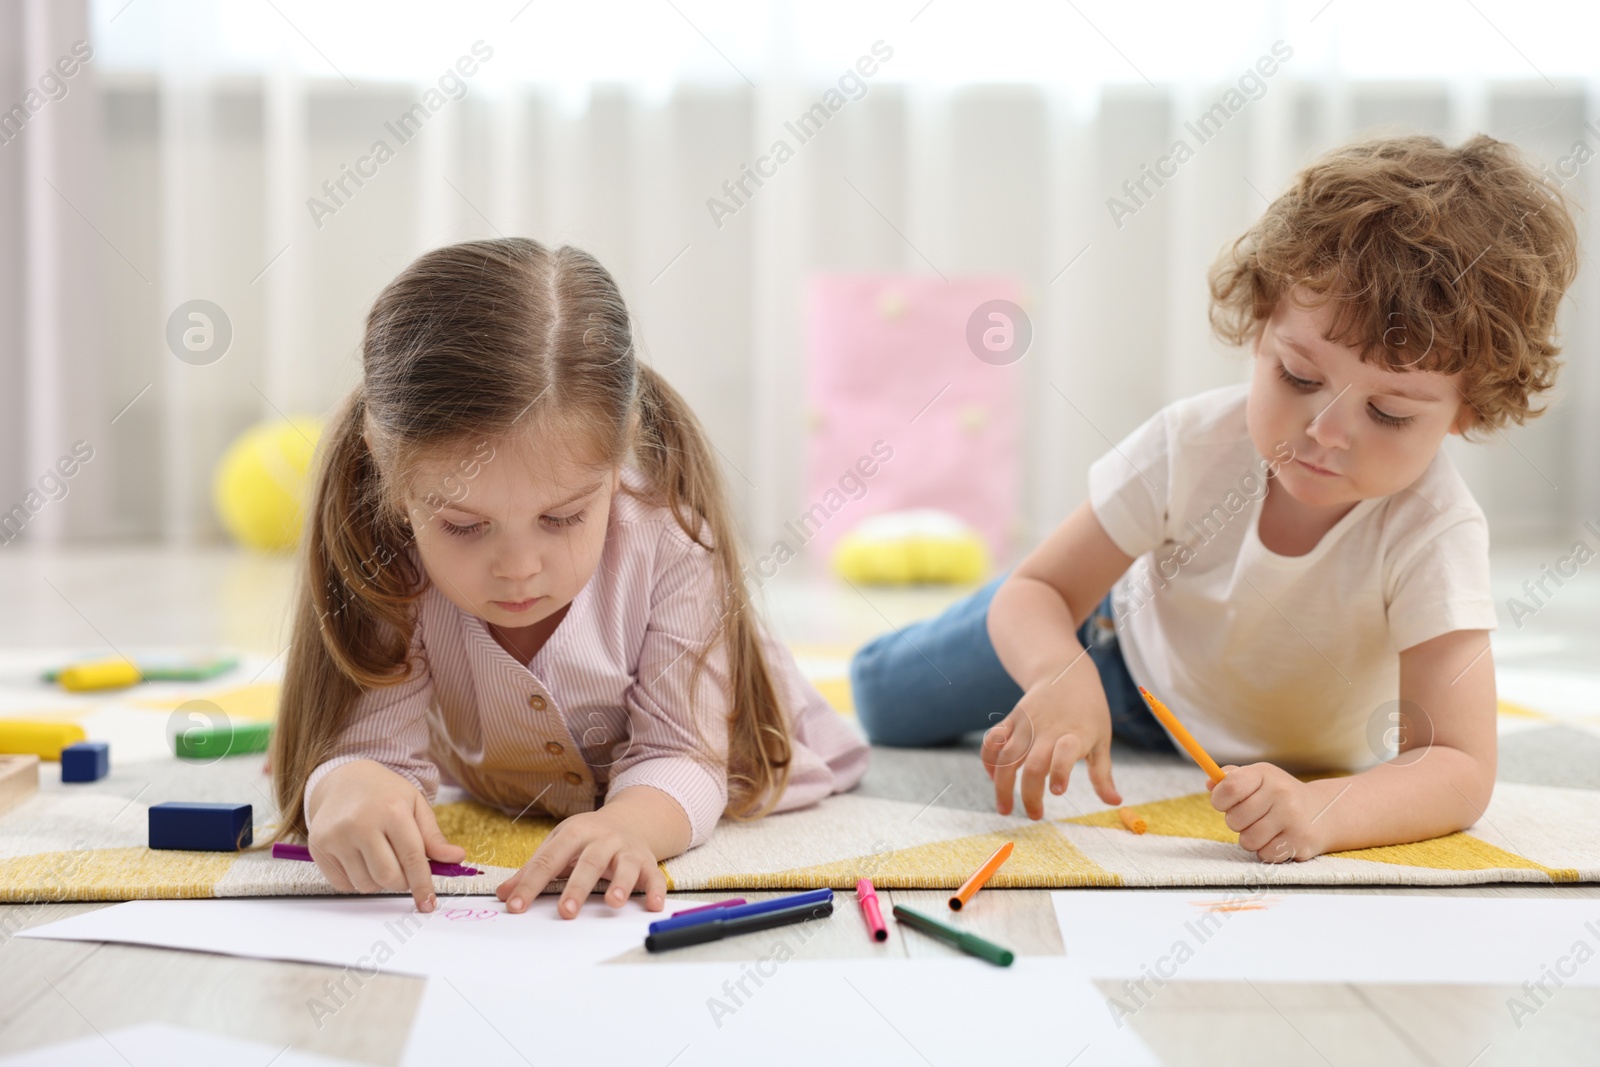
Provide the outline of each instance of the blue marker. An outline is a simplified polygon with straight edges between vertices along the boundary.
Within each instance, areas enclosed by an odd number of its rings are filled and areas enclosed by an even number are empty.
[[[656,952],[713,941],[741,934],[774,928],[783,925],[830,917],[834,910],[833,900],[768,910],[762,913],[732,919],[714,918],[709,921],[649,935],[645,940],[646,951]],[[733,909],[719,909],[725,912]]]
[[[790,908],[831,903],[834,894],[831,887],[742,905],[683,915],[654,922],[648,928],[651,935],[710,922],[728,921]]]

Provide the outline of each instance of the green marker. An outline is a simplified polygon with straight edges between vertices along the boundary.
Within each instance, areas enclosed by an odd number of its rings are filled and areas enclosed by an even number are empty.
[[[212,656],[169,656],[142,657],[132,666],[137,677],[125,681],[117,680],[116,685],[132,684],[138,681],[199,681],[208,680],[235,669],[239,663],[238,657],[228,655]],[[69,668],[57,668],[45,671],[42,676],[44,681],[53,683],[59,680],[62,672]]]
[[[896,903],[891,911],[897,920],[956,947],[968,953],[1000,966],[1009,966],[1015,961],[1013,952],[974,934],[953,927]]]
[[[218,727],[194,727],[175,734],[172,739],[177,757],[195,759],[211,759],[225,756],[264,752],[270,746],[271,722],[248,722],[235,725]]]

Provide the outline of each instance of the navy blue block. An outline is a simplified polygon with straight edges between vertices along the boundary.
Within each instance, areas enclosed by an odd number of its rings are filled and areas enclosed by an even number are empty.
[[[185,802],[167,802],[149,807],[149,848],[212,851],[235,851],[252,843],[252,806],[248,804],[232,804]]]
[[[60,758],[62,782],[92,782],[104,777],[109,773],[109,743],[102,741],[84,741],[62,748]]]

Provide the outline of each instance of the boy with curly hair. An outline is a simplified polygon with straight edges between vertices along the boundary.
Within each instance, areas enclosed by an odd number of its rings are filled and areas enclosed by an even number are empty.
[[[1111,774],[1111,737],[1166,751],[1174,742],[1140,698],[1139,685],[1161,698],[1226,771],[1210,796],[1243,847],[1265,863],[1434,837],[1473,825],[1490,802],[1496,771],[1496,688],[1488,632],[1497,626],[1489,581],[1487,522],[1441,445],[1449,433],[1475,439],[1543,412],[1529,403],[1556,381],[1556,307],[1577,272],[1577,236],[1566,199],[1508,144],[1480,135],[1453,149],[1425,135],[1372,140],[1337,149],[1305,168],[1249,231],[1224,251],[1210,273],[1212,330],[1253,357],[1250,382],[1211,390],[1164,407],[1089,468],[1089,498],[1012,571],[932,620],[878,638],[858,653],[850,668],[859,718],[875,743],[933,745],[989,725],[981,753],[1002,814],[1010,814],[1018,775],[1026,814],[1040,819],[1044,785],[1060,795],[1080,758],[1104,803],[1122,803]]]

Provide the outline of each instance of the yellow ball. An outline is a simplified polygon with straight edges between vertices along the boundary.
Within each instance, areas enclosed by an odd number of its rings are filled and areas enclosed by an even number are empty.
[[[316,442],[322,431],[321,420],[305,418],[259,424],[242,433],[222,455],[213,477],[213,498],[218,517],[233,538],[243,546],[263,551],[287,552],[295,548],[301,532],[305,503],[310,491],[311,469]]]

